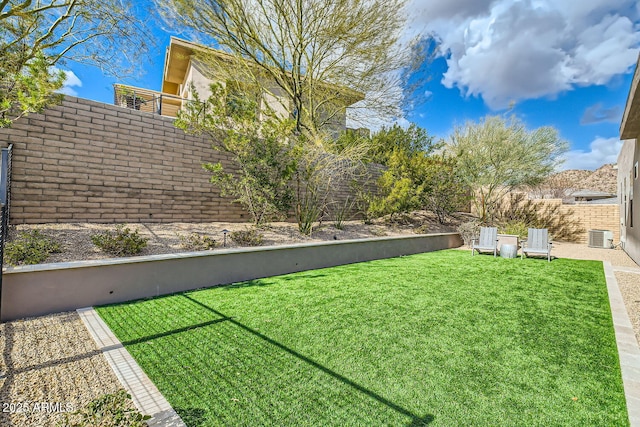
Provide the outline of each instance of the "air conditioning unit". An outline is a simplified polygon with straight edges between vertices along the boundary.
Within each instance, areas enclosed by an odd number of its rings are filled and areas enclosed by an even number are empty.
[[[609,249],[613,247],[613,232],[606,230],[588,230],[588,245],[589,247]]]

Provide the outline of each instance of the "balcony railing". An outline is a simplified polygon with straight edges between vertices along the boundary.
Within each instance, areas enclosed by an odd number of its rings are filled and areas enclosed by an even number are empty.
[[[114,84],[114,104],[119,106],[150,113],[170,117],[176,117],[178,111],[182,108],[184,103],[190,101],[177,96],[155,91],[129,86],[118,84]]]

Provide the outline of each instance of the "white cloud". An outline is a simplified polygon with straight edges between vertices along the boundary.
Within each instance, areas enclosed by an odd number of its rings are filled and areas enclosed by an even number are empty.
[[[466,95],[481,96],[489,107],[499,109],[507,107],[511,101],[554,96],[577,85],[600,85],[608,83],[612,77],[627,72],[636,62],[640,45],[640,10],[634,0],[481,0],[431,0],[426,6],[424,0],[412,0],[408,8],[412,20],[409,31],[434,32],[441,40],[442,53],[447,56],[448,69],[441,82],[448,87],[457,87]]]
[[[563,170],[578,169],[594,170],[605,164],[612,163],[617,163],[617,158],[623,143],[618,137],[606,138],[598,137],[590,143],[589,151],[581,150],[572,150],[567,153],[565,157],[566,160],[562,167]]]
[[[67,70],[62,70],[65,75],[65,81],[62,88],[57,92],[67,95],[74,96],[78,96],[77,92],[74,88],[82,87],[82,82],[73,71]]]

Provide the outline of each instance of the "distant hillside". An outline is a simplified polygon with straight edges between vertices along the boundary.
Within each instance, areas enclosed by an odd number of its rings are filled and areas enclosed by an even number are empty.
[[[582,170],[568,170],[560,172],[549,177],[544,183],[530,191],[530,196],[538,198],[546,197],[559,198],[567,200],[571,199],[570,192],[581,190],[589,190],[605,192],[616,194],[617,188],[617,169],[614,169],[614,164],[606,164],[594,171]]]
[[[614,193],[615,194],[617,190],[617,169],[614,169],[614,164],[606,164],[594,171],[580,170],[570,170],[561,172],[555,175],[555,176],[565,180],[571,185],[568,187],[577,190],[591,190]]]

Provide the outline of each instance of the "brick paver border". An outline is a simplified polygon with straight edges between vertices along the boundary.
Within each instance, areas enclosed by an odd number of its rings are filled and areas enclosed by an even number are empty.
[[[603,263],[613,321],[623,381],[629,419],[631,427],[640,427],[640,352],[633,328],[628,316],[615,274],[613,269],[623,271],[618,267],[613,267],[609,261],[604,261]]]
[[[186,427],[182,420],[128,352],[93,308],[89,307],[76,310],[80,317],[119,380],[130,395],[135,405],[141,413],[153,416],[147,422],[149,426]]]

